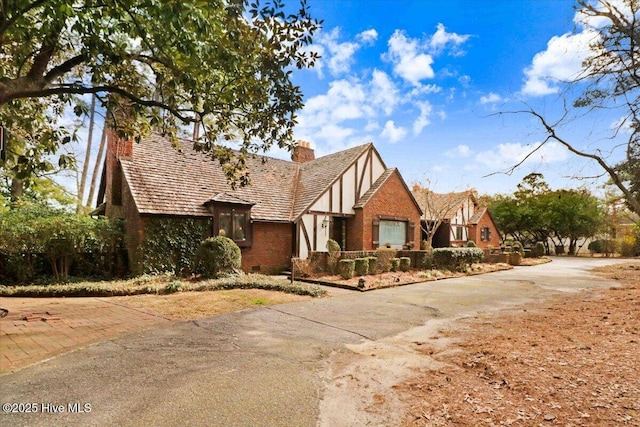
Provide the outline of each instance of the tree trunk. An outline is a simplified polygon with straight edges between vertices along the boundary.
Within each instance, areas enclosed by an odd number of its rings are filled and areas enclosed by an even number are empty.
[[[16,201],[21,198],[24,194],[24,181],[16,177],[12,178],[10,194],[11,194],[11,201],[15,202]]]
[[[87,142],[87,146],[83,168],[78,191],[78,196],[77,213],[83,212],[84,204],[84,191],[87,179],[88,172],[88,168],[90,161],[92,141],[94,125],[95,109],[95,95],[92,95],[90,118],[88,135]]]
[[[100,170],[102,163],[102,159],[106,145],[107,127],[106,122],[103,128],[99,150],[97,156],[96,162],[94,166],[87,203],[88,207],[92,204],[96,186],[98,174]]]

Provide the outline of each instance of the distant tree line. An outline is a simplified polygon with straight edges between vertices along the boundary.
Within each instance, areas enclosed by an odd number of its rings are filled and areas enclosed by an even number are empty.
[[[577,250],[577,244],[580,239],[592,237],[602,230],[606,217],[603,203],[586,189],[569,189],[551,190],[541,173],[533,173],[526,176],[512,195],[498,195],[490,199],[489,210],[500,231],[527,246],[532,246],[537,242],[542,242],[545,246],[547,253],[551,253],[552,243],[556,254],[564,253],[575,254]]]

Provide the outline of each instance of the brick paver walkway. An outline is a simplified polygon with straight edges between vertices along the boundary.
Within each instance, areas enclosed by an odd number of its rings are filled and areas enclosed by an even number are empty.
[[[0,307],[9,310],[8,316],[0,319],[0,373],[6,373],[72,350],[122,335],[155,326],[174,322],[160,316],[117,304],[106,298],[14,298],[0,297]]]

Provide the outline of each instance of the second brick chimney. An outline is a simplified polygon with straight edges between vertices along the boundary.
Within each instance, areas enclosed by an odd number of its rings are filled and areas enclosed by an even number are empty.
[[[303,163],[309,161],[316,159],[315,158],[314,150],[310,147],[310,143],[305,141],[297,141],[292,153],[291,157],[293,162]]]

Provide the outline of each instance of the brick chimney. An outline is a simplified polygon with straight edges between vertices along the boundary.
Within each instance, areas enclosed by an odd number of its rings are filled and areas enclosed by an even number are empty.
[[[315,159],[314,150],[310,147],[310,143],[305,141],[297,141],[292,153],[291,159],[295,162],[302,163],[313,160]]]
[[[107,133],[107,149],[108,153],[114,156],[119,159],[121,158],[123,159],[130,160],[132,157],[133,147],[133,143],[132,139],[126,140],[117,136],[117,131],[108,128]]]

